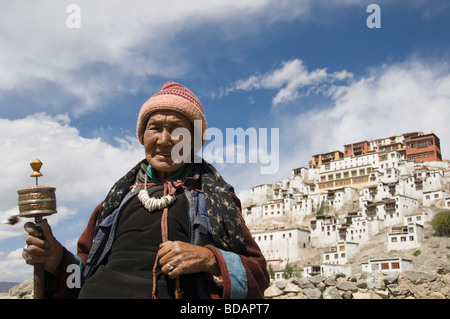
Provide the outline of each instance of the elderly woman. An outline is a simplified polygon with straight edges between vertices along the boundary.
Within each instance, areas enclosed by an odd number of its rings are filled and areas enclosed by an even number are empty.
[[[194,129],[199,128],[203,137],[207,127],[202,106],[196,96],[188,88],[173,82],[167,82],[161,90],[144,103],[139,114],[137,126],[137,136],[145,150],[145,158],[114,184],[104,200],[93,212],[86,228],[79,239],[76,256],[63,247],[54,237],[46,220],[41,225],[43,240],[31,223],[25,224],[27,249],[22,255],[28,264],[43,263],[47,273],[46,294],[52,298],[260,298],[270,282],[265,260],[240,215],[240,201],[235,195],[231,186],[227,184],[213,166],[204,161],[192,160],[196,150],[189,150],[191,154],[182,154],[184,161],[173,160],[172,151],[173,147],[183,140],[183,136],[172,136],[172,132],[177,128],[185,129],[194,134]],[[67,279],[71,272],[66,271],[71,264],[79,265],[82,270],[81,287],[70,288],[67,284]],[[200,121],[202,125],[194,125],[194,121]]]

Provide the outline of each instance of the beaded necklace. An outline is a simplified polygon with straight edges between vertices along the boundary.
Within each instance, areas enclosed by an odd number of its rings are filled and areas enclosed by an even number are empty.
[[[151,212],[158,209],[162,209],[172,204],[176,199],[175,195],[171,194],[168,194],[163,196],[159,198],[150,197],[147,190],[147,174],[145,174],[144,189],[141,190],[138,195],[138,198],[146,209],[150,212]]]

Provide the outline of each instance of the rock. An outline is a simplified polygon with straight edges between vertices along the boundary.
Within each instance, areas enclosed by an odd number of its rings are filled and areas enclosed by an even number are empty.
[[[328,286],[324,291],[322,295],[323,299],[343,299],[338,289],[334,286]]]
[[[444,295],[438,292],[432,292],[429,296],[430,299],[447,299]]]
[[[32,294],[34,285],[34,281],[33,278],[29,278],[31,279],[26,280],[18,285],[13,287],[9,290],[9,294],[11,297],[27,299],[32,298]]]
[[[300,287],[293,283],[288,283],[285,288],[284,291],[284,293],[297,293],[301,291]]]
[[[271,285],[270,287],[265,290],[264,295],[267,298],[271,298],[279,296],[283,294],[283,291],[279,289],[276,285]]]
[[[382,299],[388,299],[389,297],[389,291],[387,290],[374,290],[373,293],[377,295]]]
[[[329,277],[325,279],[324,284],[327,286],[335,286],[337,283],[336,279],[333,277]]]
[[[281,281],[276,281],[275,284],[278,289],[283,290],[285,289],[287,285],[287,281],[283,280],[279,280]]]
[[[368,286],[366,281],[362,281],[360,280],[356,282],[356,286],[359,288],[363,288],[364,289],[368,287],[366,286]]]
[[[337,289],[345,291],[351,291],[356,292],[358,289],[355,283],[351,282],[349,282],[343,281],[345,282],[341,282],[336,285]]]
[[[375,271],[373,272],[367,276],[366,281],[368,290],[369,289],[385,289],[384,276],[379,271]]]
[[[414,271],[407,271],[402,273],[402,275],[406,277],[411,283],[418,284],[429,282],[436,280],[437,276],[438,275],[427,274],[422,272]]]
[[[399,272],[392,272],[385,275],[384,278],[385,285],[393,284],[397,282],[399,274]]]
[[[309,300],[310,299],[321,299],[322,295],[322,293],[319,289],[313,288],[305,288],[307,289],[303,289],[303,294],[307,296]]]
[[[309,277],[309,281],[314,285],[316,285],[325,280],[326,278],[325,276],[321,275],[317,275],[315,276]]]
[[[353,299],[372,299],[370,293],[365,293],[357,291],[352,294]]]
[[[307,288],[314,288],[314,286],[310,281],[308,278],[298,278],[297,277],[296,282],[300,288],[304,289]]]

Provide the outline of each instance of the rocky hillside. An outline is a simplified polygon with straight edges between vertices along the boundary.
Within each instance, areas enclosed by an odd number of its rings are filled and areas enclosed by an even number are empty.
[[[361,273],[355,276],[348,277],[343,274],[338,274],[333,276],[327,277],[320,275],[307,278],[299,278],[295,277],[285,280],[274,282],[271,285],[265,292],[265,297],[269,299],[450,299],[450,265],[449,268],[441,268],[435,273],[429,273],[414,271],[407,271],[400,274],[396,272],[388,274],[384,274],[377,271],[372,273]]]

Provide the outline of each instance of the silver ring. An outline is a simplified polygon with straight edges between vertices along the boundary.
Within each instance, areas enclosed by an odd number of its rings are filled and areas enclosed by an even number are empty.
[[[167,266],[169,270],[169,272],[173,271],[174,269],[174,267],[169,264],[167,264]]]

